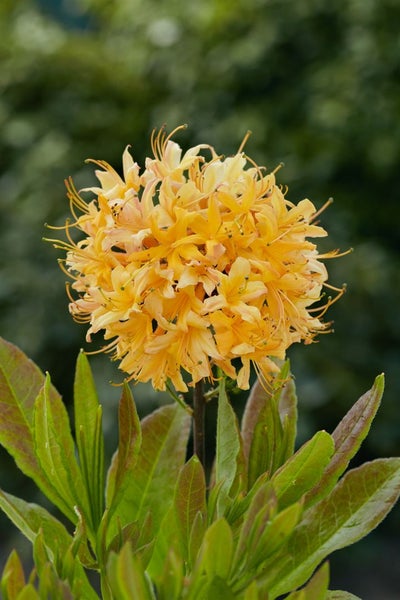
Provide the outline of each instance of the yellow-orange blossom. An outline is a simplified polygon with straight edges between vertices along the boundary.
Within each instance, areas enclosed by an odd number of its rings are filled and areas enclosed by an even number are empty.
[[[71,298],[70,311],[77,320],[90,323],[87,336],[102,330],[122,370],[138,381],[151,381],[155,389],[164,389],[169,379],[178,391],[188,390],[182,375],[186,370],[192,384],[203,378],[213,378],[212,365],[217,365],[242,388],[248,388],[251,362],[265,378],[277,368],[271,358],[284,358],[287,348],[297,341],[310,342],[316,333],[327,328],[320,319],[324,308],[314,313],[309,307],[320,299],[322,288],[328,277],[315,245],[306,238],[326,236],[326,230],[312,223],[317,213],[313,203],[306,199],[294,206],[276,184],[274,172],[266,174],[241,151],[228,158],[220,157],[210,145],[199,145],[182,154],[181,148],[161,131],[152,138],[154,158],[147,158],[143,174],[126,149],[123,155],[123,179],[106,162],[94,161],[101,169],[95,171],[101,187],[86,188],[96,197],[86,204],[69,180],[67,187],[75,222],[66,226],[69,242],[55,244],[66,250],[65,269],[74,280],[72,287],[78,298]],[[71,225],[84,232],[84,238],[75,244],[68,232]]]

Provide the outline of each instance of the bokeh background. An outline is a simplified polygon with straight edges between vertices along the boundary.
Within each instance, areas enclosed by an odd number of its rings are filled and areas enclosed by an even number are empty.
[[[300,441],[322,427],[330,432],[354,401],[371,386],[377,373],[386,372],[386,389],[383,406],[359,456],[362,460],[400,454],[400,202],[400,2],[393,0],[204,0],[198,2],[143,0],[1,0],[0,13],[0,335],[19,346],[49,373],[70,405],[73,367],[86,332],[68,316],[63,274],[56,265],[57,252],[40,238],[52,235],[43,223],[62,224],[68,213],[63,180],[71,174],[78,188],[93,185],[93,167],[83,162],[88,157],[103,159],[120,169],[122,151],[129,143],[139,164],[149,152],[149,135],[152,129],[166,123],[168,131],[185,122],[189,127],[177,137],[183,147],[207,141],[223,154],[235,153],[247,130],[254,131],[245,149],[255,160],[271,169],[283,161],[278,181],[289,186],[289,199],[296,201],[308,196],[319,207],[332,195],[335,203],[322,215],[322,224],[331,233],[322,248],[355,248],[350,255],[329,263],[332,284],[348,283],[347,295],[329,311],[336,331],[312,346],[293,348],[290,353],[301,405]],[[366,600],[393,600],[400,597],[400,510],[398,506],[381,526],[365,540],[332,556],[332,588],[346,588]],[[115,414],[118,391],[107,382],[119,378],[107,357],[97,356],[92,359],[106,412],[105,427],[111,450],[115,437]],[[33,501],[40,498],[30,483],[17,473],[5,452],[0,453],[0,486]],[[0,521],[1,564],[12,544],[28,557],[27,547],[3,516]],[[142,413],[154,408],[161,400],[145,385],[134,390]]]

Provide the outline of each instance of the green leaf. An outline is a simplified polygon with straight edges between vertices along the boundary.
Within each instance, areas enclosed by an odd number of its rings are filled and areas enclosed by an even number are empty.
[[[18,593],[25,587],[25,577],[22,565],[17,553],[14,549],[9,556],[3,570],[1,581],[1,591],[3,600],[13,600],[18,597]]]
[[[296,389],[294,379],[290,374],[290,362],[287,360],[286,365],[287,373],[285,369],[281,371],[281,377],[284,382],[281,389],[279,398],[278,407],[281,419],[283,430],[282,451],[281,458],[282,462],[286,461],[294,452],[295,444],[297,433],[297,400]]]
[[[282,547],[286,548],[295,528],[299,521],[302,513],[302,507],[300,503],[289,505],[285,510],[270,518],[270,513],[266,512],[262,508],[256,519],[253,527],[249,533],[248,539],[240,552],[236,551],[234,565],[232,571],[232,581],[235,585],[235,591],[245,589],[254,579],[259,578],[266,570],[268,573],[270,564],[274,559],[274,555],[278,553]]]
[[[110,586],[114,596],[120,600],[154,600],[154,596],[151,589],[151,585],[145,574],[143,567],[139,558],[133,554],[129,542],[122,549],[119,555],[111,554],[107,568],[107,574]]]
[[[33,585],[29,583],[29,584],[24,587],[22,591],[18,594],[18,596],[16,600],[41,600],[39,595]]]
[[[63,581],[57,574],[52,563],[49,562],[44,565],[39,574],[38,581],[38,590],[40,598],[60,600],[85,600],[80,596],[74,595],[67,581]],[[88,600],[93,598],[92,596],[88,596]]]
[[[87,568],[94,569],[98,569],[98,557],[93,555],[93,547],[91,543],[89,545],[87,525],[82,515],[76,506],[76,510],[78,515],[78,522],[75,527],[73,537],[73,543],[70,549],[74,556],[77,555],[81,563]]]
[[[165,563],[168,559],[169,552],[174,552],[176,560],[183,560],[182,553],[182,545],[180,542],[176,513],[174,506],[171,504],[166,511],[159,527],[155,535],[155,540],[154,547],[151,559],[147,569],[150,576],[158,585],[164,576]]]
[[[53,568],[51,562],[46,562],[40,566],[40,570],[38,578],[38,590],[40,598],[50,598],[55,595],[55,587],[56,583]],[[61,593],[56,596],[57,600],[63,597]]]
[[[85,571],[80,561],[69,551],[62,558],[61,569],[57,574],[59,578],[67,582],[72,592],[72,596],[74,600],[98,600],[98,596],[90,584]]]
[[[190,427],[190,417],[185,410],[175,403],[156,410],[142,421],[142,445],[134,468],[130,473],[126,473],[127,481],[123,494],[111,519],[108,533],[109,539],[115,536],[119,529],[134,521],[142,522],[149,511],[152,516],[153,531],[157,532],[164,515],[173,501],[175,486],[180,468],[185,463],[187,443]]]
[[[73,540],[63,525],[42,507],[25,501],[0,490],[0,507],[14,524],[32,544],[41,529],[44,541],[50,556],[55,557],[66,553]]]
[[[186,591],[185,600],[209,600],[209,595],[206,595],[207,591],[208,581],[207,576],[203,573],[198,572],[200,571],[195,571],[192,575],[188,589]]]
[[[246,458],[249,459],[250,451],[254,433],[260,414],[266,402],[270,400],[272,394],[267,391],[258,378],[257,378],[252,387],[248,396],[242,418],[241,425],[241,432],[243,443],[243,450]]]
[[[78,505],[80,511],[90,523],[90,508],[81,472],[76,461],[74,443],[71,435],[68,414],[62,401],[58,398],[50,398],[50,379],[47,375],[45,384],[39,393],[35,402],[34,421],[34,437],[36,454],[42,468],[52,482],[58,496],[56,505],[75,525],[79,519],[73,506]]]
[[[319,481],[334,452],[334,443],[332,438],[326,431],[320,431],[315,434],[312,439],[307,442],[281,467],[276,471],[271,480],[277,495],[281,509],[297,501]]]
[[[190,534],[189,545],[189,563],[192,567],[194,565],[205,533],[207,520],[203,513],[199,511],[195,516]]]
[[[361,598],[350,593],[350,592],[338,590],[334,591],[333,590],[329,590],[326,596],[326,600],[361,600]]]
[[[255,581],[253,581],[246,589],[243,596],[243,600],[262,600],[264,597],[264,600],[268,600],[266,596],[260,596],[259,594],[257,585]]]
[[[55,504],[61,500],[47,473],[43,471],[36,455],[33,430],[34,426],[34,407],[35,401],[45,382],[45,376],[35,364],[20,350],[15,346],[0,338],[0,442],[14,459],[19,469],[26,475],[32,478],[44,494]],[[60,396],[53,386],[48,383],[48,394],[50,403],[60,402]]]
[[[233,571],[238,574],[243,566],[246,568],[246,562],[254,549],[253,546],[259,539],[268,524],[276,514],[277,510],[277,500],[275,492],[269,481],[265,481],[254,495],[244,517],[235,551]]]
[[[226,490],[223,490],[224,480],[220,480],[217,484],[214,480],[208,494],[208,500],[207,504],[208,508],[208,524],[212,523],[217,517],[217,512],[218,500],[221,493],[224,495]]]
[[[379,524],[395,503],[400,494],[400,457],[372,461],[348,472],[327,497],[309,509],[292,536],[287,553],[277,558],[265,579],[269,584],[271,592],[275,597],[288,592],[305,583],[319,563],[335,550],[348,546],[363,537]]]
[[[271,400],[272,395],[282,388],[282,381],[286,381],[288,377],[290,369],[289,365],[289,361],[286,361],[283,366],[280,372],[274,379],[269,389],[257,378],[252,387],[246,403],[241,425],[241,431],[243,442],[243,448],[245,456],[248,459],[255,428],[259,418],[260,413],[267,402]],[[285,403],[285,415],[289,412],[287,399]]]
[[[350,461],[356,454],[362,442],[368,433],[372,422],[375,416],[380,404],[384,389],[384,375],[382,374],[376,378],[374,386],[357,401],[336,428],[332,435],[335,443],[335,452],[322,478],[315,488],[309,492],[305,500],[307,507],[315,503],[327,495],[332,489],[342,474],[346,469]]]
[[[190,540],[194,522],[196,518],[201,518],[204,523],[206,520],[206,487],[204,470],[198,458],[195,454],[184,466],[181,470],[177,483],[174,500],[175,513],[177,526],[183,549],[183,554],[185,561],[189,561],[189,554]],[[201,517],[197,517],[200,513]]]
[[[201,600],[235,600],[236,596],[235,595],[225,581],[217,576],[212,579],[207,585],[200,596]]]
[[[177,555],[173,548],[170,548],[166,555],[164,562],[164,566],[161,579],[157,583],[157,600],[180,600],[182,596],[181,595],[184,578],[185,577],[183,559]]]
[[[203,543],[200,550],[199,557],[199,564],[195,566],[200,572],[204,570],[209,581],[217,577],[223,580],[227,580],[229,576],[231,569],[233,554],[233,535],[230,526],[223,517],[212,523],[205,533]]]
[[[259,538],[254,539],[254,545],[249,551],[249,559],[248,563],[250,567],[258,566],[267,559],[269,563],[272,557],[290,538],[295,528],[299,521],[302,514],[302,507],[301,503],[296,503],[290,505],[285,509],[272,518],[270,522],[266,525]]]
[[[297,402],[294,385],[289,372],[289,361],[287,361],[271,385],[271,389],[267,391],[260,381],[256,380],[249,397],[242,421],[242,427],[243,445],[248,464],[248,482],[249,490],[261,474],[268,472],[272,475],[285,461],[293,453],[296,434],[297,420]]]
[[[142,435],[140,423],[133,397],[130,389],[127,383],[124,383],[123,390],[119,405],[119,442],[118,449],[114,455],[107,476],[106,497],[106,501],[110,514],[115,510],[120,500],[124,494],[125,488],[136,474],[134,470],[141,446],[142,440]]]
[[[128,540],[131,544],[132,548],[136,548],[137,543],[139,539],[141,531],[138,522],[134,522],[127,525],[123,528],[118,533],[111,541],[107,549],[110,552],[115,552],[117,555]]]
[[[286,600],[326,600],[329,581],[329,563],[325,562],[317,571],[306,585],[300,590],[291,593]]]
[[[47,565],[50,561],[49,553],[45,543],[43,532],[40,529],[34,540],[33,545],[33,558],[36,570],[39,576],[42,573],[43,569],[47,568]],[[54,562],[60,560],[58,556],[53,557]]]
[[[88,580],[82,564],[81,558],[75,555],[75,541],[67,549],[61,548],[61,550],[57,555],[56,550],[52,550],[46,540],[48,536],[41,527],[33,541],[33,554],[36,571],[41,582],[42,587],[50,586],[52,592],[53,586],[58,587],[62,581],[68,582],[68,585],[72,591],[74,599],[82,598],[84,600],[96,600],[98,598]],[[49,594],[52,598],[56,596]]]
[[[238,521],[239,521],[249,508],[250,505],[254,497],[262,487],[270,481],[268,473],[263,473],[257,480],[245,495],[241,494],[234,497],[232,503],[224,516],[232,526]],[[215,501],[212,498],[210,493],[208,502],[209,514],[210,512],[210,500]],[[209,517],[209,522],[212,522],[213,519]]]
[[[78,356],[74,384],[74,410],[76,438],[79,459],[88,496],[90,505],[93,528],[96,530],[104,510],[104,442],[102,428],[102,409],[99,403],[96,389],[91,369],[85,353],[81,351]]]
[[[236,415],[227,398],[225,387],[225,380],[222,376],[219,387],[217,425],[216,453],[215,464],[215,486],[221,484],[216,503],[217,513],[217,517],[222,516],[231,503],[231,498],[247,488],[245,464],[238,424]]]

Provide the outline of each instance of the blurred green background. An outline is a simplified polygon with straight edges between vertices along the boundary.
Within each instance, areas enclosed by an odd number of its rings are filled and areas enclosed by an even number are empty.
[[[319,207],[332,195],[336,202],[322,215],[322,223],[331,234],[321,248],[355,248],[353,254],[329,263],[332,284],[348,283],[347,295],[329,311],[336,331],[310,347],[297,346],[290,351],[302,411],[300,439],[323,427],[331,432],[351,404],[372,385],[375,376],[385,370],[386,388],[383,407],[361,452],[361,459],[400,454],[400,226],[399,190],[400,186],[400,3],[396,0],[229,0],[203,0],[198,2],[143,0],[1,0],[0,9],[0,335],[21,347],[44,370],[48,370],[68,404],[71,394],[73,365],[86,332],[68,316],[63,274],[56,265],[57,251],[40,239],[49,234],[43,223],[62,224],[68,213],[63,180],[72,174],[78,189],[93,184],[93,167],[83,163],[89,157],[106,160],[119,169],[124,146],[132,144],[134,157],[140,164],[149,152],[149,133],[166,122],[168,131],[185,122],[190,126],[176,138],[184,146],[207,142],[226,155],[235,152],[248,128],[254,132],[245,149],[254,159],[272,169],[281,161],[286,165],[279,173],[279,182],[290,186],[288,197],[295,202],[307,196]],[[400,511],[398,507],[369,539],[332,557],[332,588],[347,588],[367,600],[393,600],[400,595]],[[108,386],[108,379],[121,379],[107,357],[97,356],[92,358],[106,411],[105,427],[111,448],[115,435],[115,411],[118,389]],[[0,486],[34,501],[36,493],[22,476],[17,475],[11,460],[1,452]],[[26,548],[6,520],[1,518],[1,563],[10,544]],[[142,413],[154,408],[159,400],[145,385],[135,390]]]

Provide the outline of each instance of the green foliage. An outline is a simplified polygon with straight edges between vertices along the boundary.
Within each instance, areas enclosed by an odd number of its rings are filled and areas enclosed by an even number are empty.
[[[217,432],[215,467],[216,490],[218,490],[216,509],[216,516],[222,516],[229,505],[232,494],[243,492],[247,486],[246,479],[246,472],[239,429],[236,416],[229,402],[226,394],[224,377],[222,378],[220,384],[218,403]]]
[[[134,600],[136,597],[144,600],[154,600],[151,584],[147,578],[139,557],[132,552],[129,543],[122,547],[118,556],[114,554],[111,555],[108,566],[108,577],[110,589],[114,597],[123,600]]]
[[[91,511],[90,516],[93,531],[99,526],[104,507],[104,443],[102,431],[102,410],[99,403],[93,377],[85,354],[81,351],[77,361],[74,386],[74,403],[76,440],[79,460],[88,496],[88,500]]]
[[[331,460],[335,447],[333,438],[324,431],[320,431],[294,454],[294,441],[296,433],[297,414],[296,410],[297,402],[293,381],[289,376],[289,360],[284,365],[279,377],[275,381],[270,394],[266,394],[259,380],[255,383],[247,403],[242,423],[242,434],[248,457],[249,489],[259,476],[268,471],[277,494],[281,508],[296,501],[317,483],[325,472],[327,465]]]
[[[242,434],[245,453],[249,460],[249,487],[253,484],[261,473],[268,471],[271,475],[293,454],[296,436],[297,418],[297,401],[293,381],[289,376],[289,361],[284,364],[279,378],[274,382],[269,402],[265,402],[265,391],[261,382],[257,380],[252,389],[247,402],[242,421]],[[268,435],[264,435],[267,430]]]
[[[117,531],[134,521],[142,523],[150,511],[153,529],[157,530],[165,513],[166,508],[173,502],[177,473],[185,461],[190,421],[189,415],[177,404],[162,407],[144,419],[141,424],[142,440],[141,448],[136,461],[131,463],[124,474],[126,484],[120,498],[116,498],[117,506],[115,510],[112,504],[109,509],[112,515],[108,528],[108,535],[114,535]],[[159,500],[162,493],[162,501]]]
[[[345,591],[337,590],[339,591],[329,591],[327,595],[327,600],[361,600],[359,597]]]
[[[332,435],[335,445],[335,452],[328,466],[325,470],[321,481],[307,494],[305,499],[307,504],[314,503],[328,492],[335,484],[340,476],[345,470],[349,464],[350,460],[355,456],[362,442],[368,434],[371,424],[379,407],[384,388],[384,378],[383,374],[376,378],[373,388],[359,399],[337,426]]]
[[[329,567],[328,563],[324,563],[322,567],[316,572],[307,584],[300,590],[293,592],[287,596],[287,600],[325,600],[327,596],[329,581]]]
[[[1,589],[4,600],[13,600],[18,597],[25,586],[25,578],[22,565],[16,552],[14,550],[9,557],[4,568],[1,580]]]
[[[47,598],[92,600],[99,597],[87,578],[88,569],[98,573],[103,599],[178,600],[274,600],[288,593],[287,600],[327,600],[356,598],[347,592],[329,590],[329,568],[326,560],[332,552],[358,541],[380,523],[400,495],[400,458],[377,459],[343,473],[369,430],[383,392],[383,376],[378,377],[372,389],[361,397],[331,435],[321,430],[295,452],[292,443],[296,411],[294,386],[286,363],[269,391],[255,386],[248,401],[255,413],[251,416],[247,407],[240,434],[236,416],[227,397],[224,381],[220,382],[215,466],[209,486],[197,456],[186,459],[190,417],[178,403],[162,407],[140,421],[130,389],[124,384],[119,409],[119,443],[104,479],[101,411],[89,363],[82,353],[78,357],[75,381],[75,414],[76,448],[71,434],[67,414],[48,377],[42,374],[24,354],[8,342],[0,341],[0,353],[3,399],[0,423],[1,443],[72,523],[69,528],[43,508],[0,490],[0,508],[32,543],[35,568],[27,581],[17,553],[11,553],[0,580],[4,600]],[[27,434],[22,444],[10,434],[23,423]],[[260,432],[271,436],[274,443],[264,444]],[[248,472],[260,473],[254,483],[248,479]],[[250,452],[255,443],[258,452]]]
[[[59,554],[56,558],[48,554],[48,549],[40,531],[35,538],[33,550],[35,564],[35,568],[26,580],[21,562],[15,550],[10,554],[3,571],[0,584],[3,600],[41,600],[49,598],[56,600],[69,600],[73,598],[79,600],[95,600],[99,598],[89,583],[81,564],[68,549],[64,555]]]
[[[378,459],[348,472],[328,496],[305,513],[302,522],[291,538],[290,546],[285,555],[277,558],[271,566],[271,573],[267,576],[268,584],[278,595],[286,592],[304,582],[323,558],[334,551],[353,543],[365,535],[382,520],[399,495],[400,475],[400,459]],[[382,501],[383,495],[386,500]]]
[[[279,504],[281,508],[291,504],[297,501],[320,480],[331,458],[334,451],[334,443],[332,437],[324,431],[320,431],[314,435],[312,439],[307,442],[272,475],[271,481],[279,499]]]
[[[17,465],[21,471],[33,479],[40,489],[56,504],[59,500],[57,492],[49,478],[47,473],[43,471],[35,451],[35,443],[33,433],[34,410],[36,399],[45,382],[39,368],[30,361],[25,359],[24,355],[18,348],[4,341],[0,348],[0,382],[2,418],[0,426],[0,439],[1,443],[15,459]],[[51,401],[57,402],[58,394],[53,387],[48,386],[47,393],[51,395]]]
[[[50,400],[50,379],[48,375],[35,401],[32,433],[34,440],[34,451],[39,463],[41,472],[47,475],[51,484],[51,491],[57,494],[56,506],[75,524],[78,519],[78,511],[83,513],[92,531],[93,526],[89,519],[90,510],[87,496],[87,492],[80,469],[75,458],[74,443],[70,430],[69,419],[64,405],[58,396]]]
[[[180,470],[179,477],[176,485],[174,501],[174,511],[177,529],[181,542],[181,554],[184,560],[189,566],[193,566],[195,558],[197,555],[200,541],[203,537],[207,516],[206,493],[206,484],[204,470],[198,458],[194,455]]]

